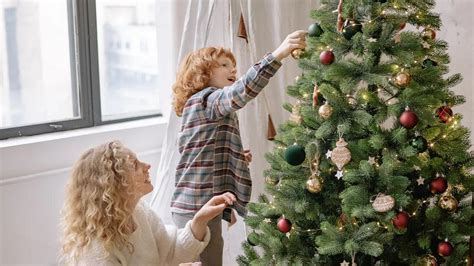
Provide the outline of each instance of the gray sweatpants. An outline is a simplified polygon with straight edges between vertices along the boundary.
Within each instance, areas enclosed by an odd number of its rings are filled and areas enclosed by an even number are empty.
[[[222,266],[223,250],[222,225],[222,214],[212,219],[208,224],[211,234],[210,242],[200,255],[200,259],[203,266]],[[178,228],[184,228],[187,222],[193,219],[194,214],[188,214],[172,213],[172,217],[175,224]]]

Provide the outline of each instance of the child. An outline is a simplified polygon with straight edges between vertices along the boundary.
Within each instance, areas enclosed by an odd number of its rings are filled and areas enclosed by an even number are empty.
[[[209,242],[210,234],[207,223],[222,212],[227,204],[232,205],[236,197],[229,192],[212,198],[195,214],[193,219],[182,229],[165,226],[157,215],[140,199],[153,190],[149,174],[150,165],[138,160],[134,153],[116,140],[90,149],[83,154],[74,166],[68,186],[65,205],[62,212],[63,246],[62,263],[66,264],[91,265],[176,265],[181,262],[189,262],[194,260]]]
[[[237,200],[233,206],[240,216],[246,216],[246,205],[250,199],[252,181],[247,164],[251,158],[251,154],[243,149],[240,136],[236,111],[242,108],[262,90],[281,65],[280,61],[288,56],[293,49],[305,49],[305,31],[295,31],[289,35],[275,51],[266,55],[262,60],[250,68],[246,74],[237,80],[236,75],[236,62],[234,56],[228,49],[210,47],[203,48],[189,54],[184,60],[178,72],[176,81],[173,87],[174,99],[173,104],[177,115],[182,117],[182,125],[178,140],[179,149],[181,157],[177,167],[176,180],[176,186],[172,199],[171,206],[174,223],[179,227],[183,227],[201,207],[205,205],[213,196],[228,192],[235,194]],[[201,262],[205,265],[222,265],[223,240],[221,234],[221,218],[230,221],[231,210],[227,208],[222,216],[217,217],[209,223],[212,236],[208,246],[201,255]]]

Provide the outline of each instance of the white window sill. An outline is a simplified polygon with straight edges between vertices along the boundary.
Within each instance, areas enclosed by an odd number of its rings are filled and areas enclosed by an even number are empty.
[[[112,124],[98,126],[58,132],[29,136],[6,139],[7,140],[0,140],[0,149],[5,148],[25,145],[41,143],[64,139],[72,138],[91,135],[108,133],[117,132],[125,130],[129,130],[146,127],[155,126],[166,125],[168,121],[166,117],[155,117],[151,118],[138,120]]]
[[[167,123],[167,119],[160,117],[146,119],[74,130],[4,140],[0,141],[0,187],[3,181],[10,180],[27,176],[36,175],[47,172],[70,168],[80,155],[84,151],[89,148],[108,141],[114,140],[118,140],[122,142],[139,156],[147,156],[151,154],[155,155],[160,153],[163,140],[166,133]],[[152,163],[156,164],[157,159],[154,159]]]

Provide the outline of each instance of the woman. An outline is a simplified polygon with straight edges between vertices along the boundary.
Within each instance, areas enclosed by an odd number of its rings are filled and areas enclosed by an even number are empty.
[[[153,190],[149,174],[150,165],[138,160],[134,153],[116,140],[93,148],[85,152],[75,164],[67,189],[66,200],[62,213],[63,245],[61,262],[68,264],[89,265],[176,265],[182,262],[193,261],[209,243],[210,235],[207,223],[222,212],[228,205],[232,205],[235,200],[235,196],[229,192],[213,197],[194,217],[183,229],[165,226],[160,219],[146,204],[141,198]]]

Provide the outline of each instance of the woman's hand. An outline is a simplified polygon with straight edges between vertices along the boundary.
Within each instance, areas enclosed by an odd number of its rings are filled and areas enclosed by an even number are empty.
[[[293,50],[296,49],[305,49],[306,45],[306,37],[307,31],[302,30],[298,30],[288,35],[285,39],[276,50],[272,53],[275,58],[279,61],[280,61],[290,55]]]
[[[218,215],[223,212],[226,207],[232,205],[236,200],[235,195],[229,192],[225,193],[212,198],[196,213],[192,221],[191,225],[191,229],[194,235],[197,240],[202,241],[204,238],[206,231],[207,223]]]

